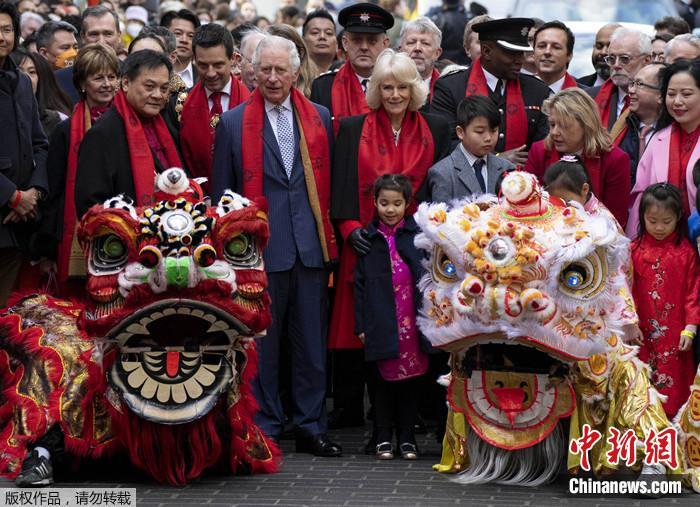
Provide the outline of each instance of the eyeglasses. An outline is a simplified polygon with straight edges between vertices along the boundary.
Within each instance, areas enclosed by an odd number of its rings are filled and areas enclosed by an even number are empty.
[[[645,83],[641,81],[637,80],[631,80],[628,85],[628,89],[634,88],[641,89],[648,88],[646,89],[655,90],[660,90],[660,87]]]
[[[609,65],[614,65],[619,59],[620,64],[624,66],[628,64],[633,60],[637,58],[642,55],[633,56],[629,55],[609,55],[603,58],[604,62]]]

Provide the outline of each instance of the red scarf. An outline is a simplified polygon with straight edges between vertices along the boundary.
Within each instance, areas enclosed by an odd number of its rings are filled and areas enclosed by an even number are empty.
[[[669,151],[668,182],[679,188],[681,192],[681,200],[685,217],[689,217],[689,206],[686,179],[686,171],[693,151],[700,135],[700,127],[696,128],[693,132],[689,133],[682,129],[678,123],[674,122],[672,126],[671,133]]]
[[[212,126],[212,120],[206,92],[203,84],[200,80],[188,94],[182,108],[180,126],[180,139],[183,158],[193,177],[210,177],[212,162],[212,151],[216,126]],[[231,75],[231,90],[229,99],[228,110],[232,109],[249,97],[250,93],[242,83]]]
[[[345,117],[365,114],[370,111],[361,85],[351,65],[346,62],[336,74],[332,86],[331,95],[334,133],[337,134],[340,120]]]
[[[65,201],[63,213],[63,229],[62,238],[58,246],[57,258],[58,282],[64,282],[68,279],[71,254],[77,219],[77,213],[75,205],[75,186],[77,170],[78,150],[87,130],[89,130],[91,117],[85,102],[81,100],[75,106],[70,121],[70,136],[66,172]]]
[[[152,201],[156,169],[150,147],[140,119],[137,114],[128,102],[123,91],[119,91],[116,95],[114,101],[114,107],[123,120],[129,151],[130,164],[134,181],[135,199],[137,206],[149,205]],[[153,126],[158,140],[163,149],[168,167],[183,167],[174,142],[162,117],[158,114],[153,120]]]
[[[431,76],[430,87],[430,91],[428,99],[428,105],[432,100],[432,99],[436,82],[439,78],[440,76],[440,72],[436,69],[434,67]]]
[[[417,112],[407,112],[402,123],[398,144],[395,145],[391,122],[385,110],[381,108],[369,113],[365,118],[359,143],[358,156],[358,185],[360,221],[365,226],[372,220],[374,213],[372,189],[376,178],[384,174],[401,174],[410,179],[414,195],[423,183],[434,160],[434,144],[431,132],[425,119]],[[407,213],[413,213],[410,208]]]
[[[569,88],[578,87],[578,84],[573,76],[572,76],[567,72],[566,72],[563,84],[561,90]]]
[[[505,151],[514,149],[526,144],[528,131],[528,123],[519,80],[505,80],[506,84],[506,122],[504,130],[506,134],[505,147]],[[479,57],[473,63],[469,77],[466,90],[466,96],[475,95],[489,96],[489,90],[484,72]]]
[[[613,107],[617,109],[617,103],[612,104],[612,97],[615,86],[611,79],[607,79],[601,87],[599,92],[595,99],[595,101],[598,107],[602,123],[605,128],[609,130],[613,125],[609,125],[610,115]],[[626,103],[621,112],[622,113],[627,109],[628,105]]]
[[[292,87],[290,95],[300,135],[299,149],[302,155],[302,162],[309,201],[316,223],[325,262],[337,258],[337,247],[329,217],[330,197],[330,153],[327,132],[315,106],[296,89]],[[263,197],[263,145],[265,109],[263,96],[257,88],[247,100],[242,122],[242,137],[243,195],[252,199]]]
[[[582,162],[587,171],[589,178],[591,189],[594,194],[599,196],[603,195],[603,187],[601,163],[601,157],[583,157]],[[551,150],[545,150],[544,167],[547,168],[561,159],[562,154],[552,148]]]

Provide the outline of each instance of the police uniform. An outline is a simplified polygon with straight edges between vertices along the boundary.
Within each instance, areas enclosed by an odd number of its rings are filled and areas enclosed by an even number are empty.
[[[457,139],[455,129],[457,122],[457,106],[466,96],[467,85],[473,67],[466,69],[459,69],[439,79],[435,85],[433,97],[430,108],[431,113],[443,116],[449,123],[453,139]],[[548,124],[546,116],[541,111],[542,103],[548,98],[550,91],[547,85],[535,77],[520,73],[518,77],[527,119],[527,148],[535,141],[543,139],[548,134]],[[523,18],[510,18],[480,23],[473,26],[482,41],[493,41],[506,50],[513,51],[521,51],[530,50],[527,40],[527,31],[532,24],[532,20]],[[489,96],[498,106],[501,117],[501,125],[498,142],[495,149],[497,153],[504,151],[507,134],[505,127],[507,105],[505,88],[501,96],[490,91]]]
[[[345,32],[364,33],[384,33],[394,25],[394,19],[392,15],[377,5],[369,3],[358,3],[341,10],[338,16],[338,22],[343,27]],[[320,74],[312,84],[310,100],[329,109],[333,118],[335,116],[332,105],[332,89],[335,78],[340,68]],[[348,61],[343,65],[349,65]]]

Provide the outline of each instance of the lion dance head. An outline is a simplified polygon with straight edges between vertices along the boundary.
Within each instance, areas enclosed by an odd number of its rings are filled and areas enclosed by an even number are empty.
[[[446,204],[421,204],[415,218],[422,230],[415,243],[429,254],[428,273],[421,282],[424,296],[424,314],[418,319],[422,330],[435,347],[452,353],[452,374],[448,393],[451,406],[465,415],[470,427],[468,442],[470,461],[494,461],[503,465],[490,476],[464,476],[463,483],[475,479],[511,481],[521,484],[529,479],[545,481],[558,471],[566,447],[558,420],[571,414],[576,402],[568,371],[576,363],[615,345],[621,332],[620,310],[626,303],[619,290],[625,286],[624,263],[628,256],[628,242],[609,219],[591,217],[579,207],[568,206],[543,192],[533,175],[518,171],[505,176],[500,200],[492,196]],[[518,459],[523,466],[513,466]]]

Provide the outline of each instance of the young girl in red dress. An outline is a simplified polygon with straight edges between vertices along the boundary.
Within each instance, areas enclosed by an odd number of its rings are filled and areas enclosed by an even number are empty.
[[[634,272],[633,294],[644,339],[638,357],[650,365],[652,384],[667,398],[664,408],[669,418],[673,418],[689,395],[689,387],[693,382],[695,369],[692,346],[700,319],[700,304],[698,300],[700,288],[700,265],[697,254],[683,232],[683,210],[680,189],[666,182],[650,185],[643,193],[639,207],[639,230],[637,239],[632,243],[632,257]]]

